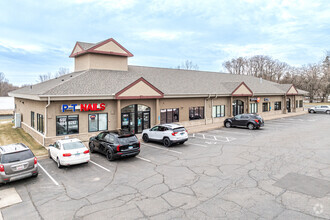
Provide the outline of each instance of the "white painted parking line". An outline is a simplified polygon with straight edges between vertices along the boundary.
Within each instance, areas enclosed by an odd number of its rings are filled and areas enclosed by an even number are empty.
[[[193,133],[192,137],[195,137],[195,133]]]
[[[207,148],[207,146],[205,145],[199,144],[189,143],[189,145],[193,145],[200,146]]]
[[[217,140],[216,136],[214,136],[214,139]]]
[[[0,220],[3,220],[2,214],[0,210]]]
[[[142,145],[154,148],[162,150],[171,152],[179,154],[181,154],[183,153],[178,151],[167,149],[166,149],[159,147],[147,144],[143,143]]]
[[[136,158],[140,159],[147,162],[152,163],[151,160],[146,159],[139,156],[136,156]]]
[[[94,162],[90,160],[91,163],[107,171],[108,172],[112,172],[110,170]]]
[[[59,186],[58,182],[46,171],[40,163],[38,163],[39,166],[46,174],[53,182],[55,185]]]
[[[226,138],[227,142],[229,142],[229,138],[227,136]]]
[[[234,135],[251,135],[251,133],[248,133],[238,132],[234,130],[229,131],[221,130],[214,130],[212,131],[208,131],[211,133],[224,133],[222,132],[226,133],[230,133]]]
[[[205,139],[205,135],[203,134],[202,133],[203,139]]]

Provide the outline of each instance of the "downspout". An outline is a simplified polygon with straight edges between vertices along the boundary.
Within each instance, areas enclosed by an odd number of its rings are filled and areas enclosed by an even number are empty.
[[[45,133],[43,137],[43,147],[45,144],[45,137],[47,134],[47,109],[50,105],[50,96],[48,96],[48,103],[45,108],[45,121],[44,119],[45,123],[45,128],[44,126]]]

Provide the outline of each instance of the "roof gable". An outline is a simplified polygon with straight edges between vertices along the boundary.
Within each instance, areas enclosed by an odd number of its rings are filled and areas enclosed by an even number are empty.
[[[253,96],[253,93],[251,89],[243,82],[232,92],[232,96]]]
[[[164,94],[159,90],[147,81],[142,77],[137,80],[126,87],[120,91],[116,93],[115,97],[117,98],[115,99],[140,99],[159,98],[163,98]]]
[[[295,88],[293,84],[289,89],[286,94],[289,95],[294,95],[298,94],[298,92],[296,88]]]
[[[128,57],[132,57],[134,55],[133,54],[129,52],[129,51],[116,41],[112,38],[110,38],[106,40],[95,44],[81,42],[77,42],[70,56],[70,57],[74,57],[87,53],[95,53],[113,55]],[[76,48],[79,47],[79,49]]]

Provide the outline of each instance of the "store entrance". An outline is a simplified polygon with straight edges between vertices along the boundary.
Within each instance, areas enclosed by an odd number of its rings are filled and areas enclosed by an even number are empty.
[[[133,133],[142,133],[143,130],[146,129],[150,128],[150,109],[148,106],[140,105],[134,104],[136,105],[131,105],[126,107],[121,110],[121,129],[124,130],[129,131]]]
[[[233,109],[233,115],[235,116],[239,114],[243,114],[244,112],[244,102],[240,100],[236,100],[232,103]]]
[[[287,112],[290,113],[291,111],[291,100],[289,97],[286,102],[287,106]]]

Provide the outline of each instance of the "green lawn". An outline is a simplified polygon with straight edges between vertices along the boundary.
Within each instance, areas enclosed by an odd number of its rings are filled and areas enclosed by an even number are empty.
[[[37,142],[28,134],[21,128],[13,128],[14,124],[10,122],[12,121],[10,120],[0,120],[0,145],[4,145],[16,143],[23,143],[29,147],[33,152],[36,156],[39,156],[47,154],[47,150],[41,145]]]

